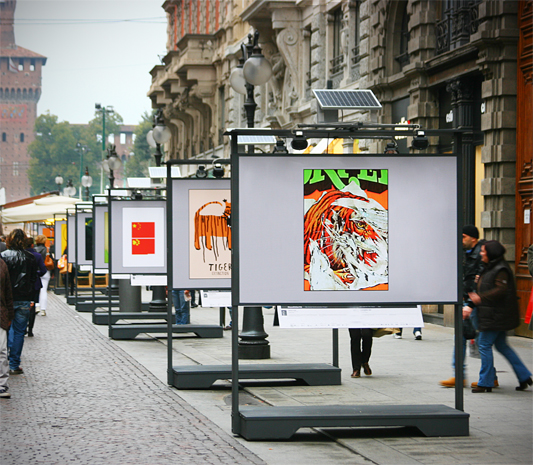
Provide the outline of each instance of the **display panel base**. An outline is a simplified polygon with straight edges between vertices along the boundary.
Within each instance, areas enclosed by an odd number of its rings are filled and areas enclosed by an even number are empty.
[[[109,337],[113,339],[133,339],[140,334],[145,333],[166,335],[168,331],[167,324],[121,324],[119,325],[112,325],[109,329]],[[201,338],[223,338],[223,327],[216,325],[172,325],[172,334],[192,333]]]
[[[341,369],[327,364],[314,363],[316,364],[248,364],[239,366],[239,380],[248,379],[258,380],[263,379],[295,379],[311,386],[330,385],[341,385]],[[231,379],[232,365],[195,365],[191,366],[173,366],[173,386],[179,389],[209,389],[215,381],[222,379]]]
[[[120,320],[167,320],[168,312],[112,312],[110,316],[108,312],[94,312],[92,320],[93,324],[100,325],[108,325],[110,320],[112,325],[116,324]]]
[[[333,406],[253,407],[241,406],[239,415],[240,427],[239,435],[248,440],[287,440],[300,428],[305,427],[331,428],[348,427],[417,427],[421,433],[429,437],[444,436],[469,436],[469,414],[443,405],[362,405],[358,406],[344,405]]]

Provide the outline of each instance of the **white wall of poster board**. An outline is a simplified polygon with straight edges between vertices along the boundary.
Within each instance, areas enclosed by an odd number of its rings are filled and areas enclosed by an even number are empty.
[[[95,245],[94,257],[95,269],[100,270],[108,270],[108,263],[106,260],[106,255],[105,250],[106,246],[105,241],[106,230],[105,226],[105,217],[108,211],[108,206],[95,204],[93,212],[94,217],[93,230],[93,234]]]
[[[150,274],[165,274],[167,270],[166,257],[167,252],[166,225],[166,201],[150,200],[128,201],[112,201],[110,206],[111,268],[111,273]],[[133,232],[135,222],[141,225],[148,232],[136,236]],[[143,249],[147,243],[149,248]],[[133,250],[138,246],[139,250]]]
[[[76,252],[77,262],[78,265],[92,265],[92,260],[87,257],[86,250],[87,243],[86,226],[86,221],[93,216],[92,212],[76,212],[77,224],[77,243],[76,241],[77,248]],[[92,243],[88,245],[92,248]]]
[[[231,251],[228,247],[227,237],[217,237],[211,227],[214,221],[218,221],[223,227],[225,221],[220,217],[230,202],[230,179],[172,179],[172,220],[173,288],[184,289],[229,289],[231,285]],[[195,246],[195,216],[197,212],[206,218],[210,216],[211,221],[204,231],[198,234],[198,250]],[[209,250],[206,241],[208,235],[211,243]],[[230,230],[224,229],[223,235],[231,234]]]
[[[392,156],[376,155],[345,157],[329,155],[311,156],[246,155],[237,157],[238,168],[238,198],[233,200],[238,209],[238,246],[238,261],[233,265],[238,277],[233,300],[235,305],[333,305],[455,303],[459,301],[458,278],[459,239],[458,234],[458,196],[457,161],[455,156],[431,155],[414,156],[402,155]],[[388,290],[304,290],[304,227],[303,174],[306,169],[331,170],[388,170]]]

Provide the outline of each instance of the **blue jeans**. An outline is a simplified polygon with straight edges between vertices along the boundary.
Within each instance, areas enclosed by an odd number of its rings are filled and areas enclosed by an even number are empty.
[[[28,323],[30,312],[30,301],[14,301],[14,306],[15,314],[8,335],[9,365],[11,370],[19,369],[21,355],[24,342],[24,338]]]
[[[506,358],[511,365],[519,381],[522,382],[528,379],[532,374],[523,363],[511,347],[506,343],[506,331],[483,331],[479,333],[479,349],[481,360],[481,367],[478,386],[485,387],[493,387],[495,378],[495,370],[493,364],[493,355],[492,346],[494,345],[499,352]]]
[[[179,325],[188,324],[190,323],[190,315],[189,302],[185,300],[184,290],[173,289],[172,294],[173,304],[175,308],[175,324]]]

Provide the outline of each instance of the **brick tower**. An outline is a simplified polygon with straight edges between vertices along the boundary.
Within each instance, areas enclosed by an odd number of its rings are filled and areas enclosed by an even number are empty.
[[[29,159],[28,146],[35,138],[34,125],[37,114],[37,103],[41,94],[41,73],[42,67],[46,62],[46,57],[16,45],[14,30],[14,14],[16,6],[16,0],[0,0],[0,188],[5,188],[6,202],[11,202],[30,196],[30,187],[27,176],[27,170],[29,166]]]

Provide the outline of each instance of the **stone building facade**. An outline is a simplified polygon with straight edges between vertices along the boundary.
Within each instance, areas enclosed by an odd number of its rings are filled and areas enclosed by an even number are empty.
[[[34,125],[37,115],[37,103],[41,94],[41,76],[42,68],[46,63],[46,57],[16,45],[14,31],[14,13],[16,5],[16,0],[5,0],[0,2],[0,188],[5,188],[6,202],[12,202],[30,196],[30,187],[26,173],[29,166],[29,159],[28,146],[34,139]]]
[[[531,277],[524,273],[525,251],[533,240],[530,223],[526,219],[532,203],[523,200],[531,191],[531,148],[519,141],[523,133],[517,134],[518,81],[523,80],[523,95],[531,95],[531,50],[529,46],[532,0],[404,0],[245,0],[241,1],[205,0],[168,0],[163,5],[168,17],[167,53],[162,63],[152,68],[152,85],[148,94],[155,108],[161,108],[174,135],[166,148],[170,158],[210,158],[229,154],[228,142],[222,135],[225,128],[246,126],[242,95],[234,92],[229,84],[230,71],[238,64],[241,44],[252,31],[259,31],[262,50],[273,66],[273,76],[267,83],[254,89],[256,103],[255,126],[292,129],[299,123],[316,123],[317,105],[312,89],[371,89],[382,105],[376,121],[392,124],[408,121],[426,128],[471,128],[474,134],[464,147],[463,222],[477,225],[486,239],[498,239],[507,247],[507,259],[515,258],[515,266],[524,288],[531,287]],[[451,139],[431,137],[429,151],[444,154],[453,150]],[[371,114],[360,111],[343,111],[343,121],[369,121]],[[382,152],[384,141],[359,141],[355,149]],[[446,325],[453,323],[451,309],[432,308],[425,310],[438,313]],[[517,55],[520,40],[526,41],[520,67]],[[410,141],[399,137],[398,146],[407,151]],[[532,120],[530,105],[522,111],[522,118]],[[525,299],[521,299],[522,317],[525,311]],[[518,332],[531,335],[523,325]],[[433,266],[428,252],[428,267]]]

